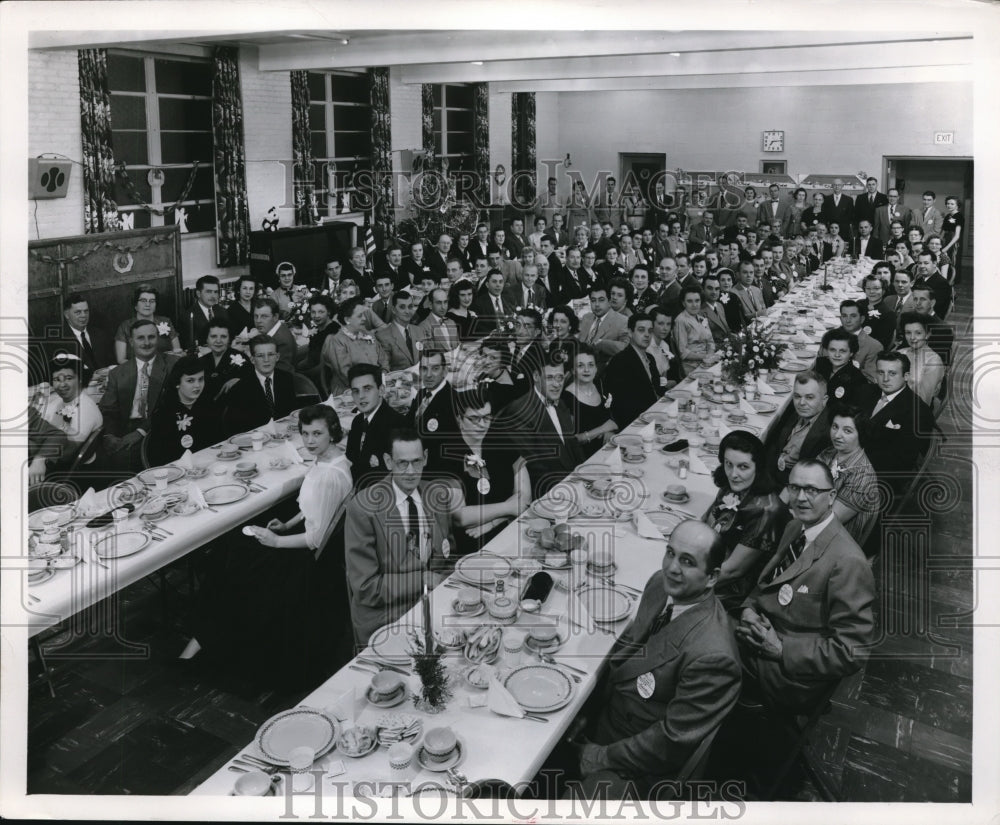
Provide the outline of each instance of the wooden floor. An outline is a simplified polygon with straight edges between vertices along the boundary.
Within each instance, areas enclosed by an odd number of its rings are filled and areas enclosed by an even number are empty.
[[[940,422],[947,437],[942,458],[909,517],[887,529],[891,537],[875,565],[880,591],[879,640],[864,671],[841,685],[831,711],[817,726],[812,741],[822,768],[848,801],[971,801],[972,673],[972,612],[976,604],[970,561],[974,522],[968,400],[951,404]],[[298,701],[301,695],[268,689],[248,679],[215,673],[191,675],[172,664],[183,638],[183,627],[162,622],[160,593],[149,578],[128,589],[121,599],[122,636],[131,643],[149,646],[132,659],[122,658],[120,643],[95,634],[77,634],[57,651],[65,658],[54,659],[56,699],[40,684],[30,689],[28,715],[28,793],[184,795],[251,739],[263,720]],[[952,317],[959,341],[971,327],[971,276],[963,285]],[[188,580],[183,568],[168,572],[168,580],[180,593],[173,615],[184,621]],[[953,371],[952,398],[970,398],[972,377]],[[799,779],[786,797],[805,800],[818,798],[810,782]],[[58,637],[49,643],[49,656],[55,656]],[[968,364],[961,346],[957,364]]]

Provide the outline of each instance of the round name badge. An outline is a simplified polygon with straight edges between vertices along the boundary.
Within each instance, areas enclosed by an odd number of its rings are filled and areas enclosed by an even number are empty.
[[[427,420],[426,427],[427,431],[433,433],[437,431],[439,426],[438,420],[434,418]]]
[[[194,441],[192,436],[189,434],[185,434],[180,441],[182,448],[186,449],[190,449],[193,445]]]
[[[836,398],[841,399],[845,394],[845,388],[841,386],[836,388],[834,393]]]
[[[447,559],[450,555],[450,541],[446,538],[442,540],[441,548],[442,554]]]
[[[655,679],[652,673],[644,673],[637,677],[636,682],[637,693],[644,699],[648,699],[653,695],[655,687]]]
[[[375,468],[379,466],[379,461],[376,455],[372,455],[370,458],[370,467]]]
[[[793,590],[790,584],[784,583],[779,590],[777,600],[781,606],[785,606],[789,605],[793,598]]]
[[[482,477],[477,482],[477,489],[479,493],[483,495],[487,495],[490,491],[491,487],[489,479]]]

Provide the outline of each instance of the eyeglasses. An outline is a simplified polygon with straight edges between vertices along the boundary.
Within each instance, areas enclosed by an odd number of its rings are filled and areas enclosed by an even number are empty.
[[[493,418],[492,414],[475,415],[471,414],[466,414],[465,418],[471,423],[479,425],[488,423]]]
[[[793,498],[802,493],[809,499],[814,499],[821,493],[832,491],[835,488],[818,488],[810,485],[802,486],[796,484],[788,483],[785,488]]]

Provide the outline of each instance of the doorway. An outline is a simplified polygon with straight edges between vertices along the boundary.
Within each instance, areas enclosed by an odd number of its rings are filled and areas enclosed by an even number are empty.
[[[963,258],[967,259],[973,256],[974,164],[970,158],[944,158],[885,156],[884,162],[886,189],[895,188],[900,189],[900,199],[902,204],[918,213],[922,210],[922,193],[926,190],[934,191],[937,195],[935,205],[943,214],[945,198],[952,196],[959,198],[960,210],[966,219],[961,241]]]
[[[642,195],[648,204],[651,200],[650,187],[653,181],[661,178],[661,174],[666,168],[666,155],[662,153],[620,153],[621,178],[620,191],[625,191],[624,183],[631,180],[635,181],[639,187]]]

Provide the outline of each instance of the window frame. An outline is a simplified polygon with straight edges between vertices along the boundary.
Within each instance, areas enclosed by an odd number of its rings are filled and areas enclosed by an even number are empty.
[[[467,152],[449,152],[448,141],[449,132],[460,133],[467,137],[471,146],[475,145],[475,114],[474,107],[462,106],[449,106],[447,94],[449,88],[468,88],[473,84],[461,83],[442,83],[433,85],[440,91],[440,105],[435,104],[433,108],[433,114],[440,112],[440,129],[434,128],[435,147],[440,139],[440,152],[436,152],[436,158],[441,159],[448,159],[450,171],[473,171],[475,162],[474,148]],[[471,127],[467,130],[448,129],[448,112],[467,112],[470,116]],[[466,163],[457,166],[454,159],[465,159]]]

